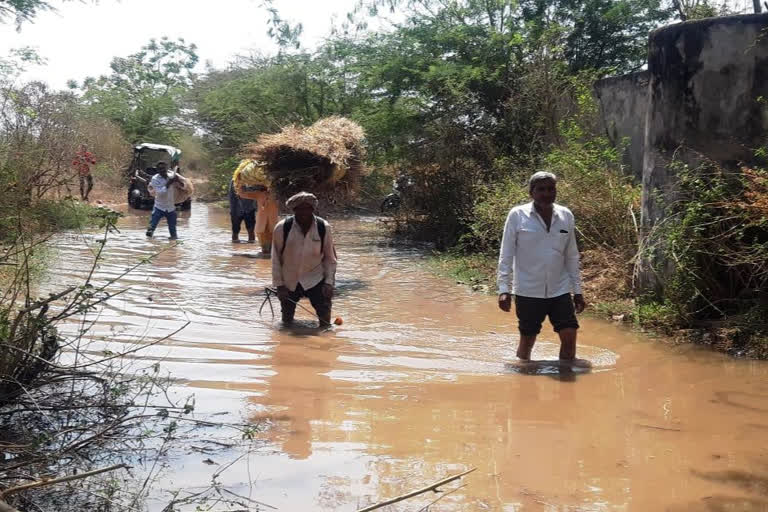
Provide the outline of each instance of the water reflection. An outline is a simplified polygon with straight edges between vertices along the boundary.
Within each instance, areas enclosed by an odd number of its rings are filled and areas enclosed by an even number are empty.
[[[117,350],[131,343],[156,341],[190,319],[189,328],[138,355],[146,365],[158,363],[178,381],[173,391],[182,396],[196,395],[196,414],[223,413],[264,425],[259,450],[221,476],[221,485],[253,489],[253,495],[283,510],[355,510],[358,504],[395,496],[475,466],[463,489],[443,499],[435,511],[512,510],[764,510],[768,449],[764,441],[768,420],[768,364],[738,361],[691,346],[670,347],[646,340],[615,325],[583,317],[578,355],[590,361],[593,367],[559,365],[555,333],[544,331],[533,355],[540,361],[528,367],[514,362],[516,328],[513,316],[499,312],[493,296],[474,293],[421,267],[424,251],[387,244],[373,219],[332,219],[339,252],[339,292],[334,302],[334,316],[344,317],[344,326],[320,333],[307,325],[284,331],[266,310],[259,316],[264,287],[270,284],[270,262],[249,244],[231,245],[227,210],[198,203],[179,222],[180,245],[143,237],[148,213],[131,214],[121,221],[120,232],[108,243],[95,279],[103,281],[117,277],[137,261],[159,251],[150,264],[120,280],[119,286],[131,288],[101,312],[93,334],[93,350]],[[73,284],[89,270],[91,251],[82,244],[90,235],[61,238],[51,286]],[[168,482],[205,486],[210,482],[210,468],[195,458],[184,469],[169,470]],[[399,510],[419,510],[435,496],[410,501]]]
[[[260,405],[269,407],[269,415],[255,415],[251,418],[255,421],[267,418],[276,423],[274,430],[274,440],[281,446],[281,451],[296,459],[306,459],[312,454],[313,426],[317,428],[328,415],[332,407],[329,403],[334,394],[334,383],[327,375],[337,358],[332,339],[310,334],[298,335],[299,332],[310,332],[314,329],[310,323],[293,330],[280,332],[275,341],[276,345],[269,364],[275,374],[267,380],[267,389],[265,395],[250,399]]]
[[[592,369],[592,364],[589,360],[580,359],[570,362],[562,361],[558,359],[543,360],[517,361],[505,363],[505,368],[509,373],[532,376],[543,375],[564,382],[575,382],[578,376],[590,373]]]

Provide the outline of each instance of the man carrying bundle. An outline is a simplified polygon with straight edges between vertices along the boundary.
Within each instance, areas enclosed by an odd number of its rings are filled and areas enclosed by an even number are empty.
[[[285,206],[295,214],[279,222],[274,229],[272,249],[272,263],[273,285],[277,290],[281,305],[283,323],[288,324],[293,322],[297,303],[303,296],[308,298],[316,312],[321,326],[330,325],[331,310],[337,263],[337,259],[330,226],[326,221],[314,215],[318,202],[317,198],[311,193],[301,192],[289,198]]]
[[[146,232],[146,236],[151,238],[160,220],[165,216],[168,226],[170,240],[177,240],[177,215],[175,209],[175,205],[178,188],[182,183],[179,175],[175,173],[169,172],[167,163],[163,161],[159,161],[156,165],[157,172],[152,178],[148,186],[148,191],[154,198],[154,205],[149,226]]]

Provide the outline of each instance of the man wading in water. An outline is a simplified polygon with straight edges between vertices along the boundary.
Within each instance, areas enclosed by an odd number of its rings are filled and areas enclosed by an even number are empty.
[[[520,342],[517,351],[517,358],[525,361],[530,360],[531,352],[544,319],[548,316],[561,341],[559,359],[572,362],[576,355],[576,344],[578,324],[575,314],[584,311],[585,301],[582,294],[579,266],[579,252],[576,244],[574,216],[568,208],[555,204],[556,194],[556,175],[548,172],[536,172],[529,180],[529,193],[534,201],[513,208],[509,213],[505,224],[498,266],[499,307],[506,312],[510,311],[513,294],[515,298],[515,309],[519,324]],[[514,280],[510,291],[510,273]]]
[[[175,210],[176,190],[180,183],[177,173],[169,173],[167,164],[163,161],[159,161],[156,165],[157,173],[153,175],[148,186],[148,191],[154,198],[154,204],[149,226],[146,232],[146,236],[151,238],[160,220],[165,216],[168,226],[170,240],[177,240],[177,215]]]
[[[296,306],[301,297],[308,297],[316,312],[321,326],[330,325],[331,309],[334,288],[337,259],[330,226],[326,221],[313,215],[319,201],[314,195],[306,192],[301,192],[286,200],[286,207],[294,212],[294,216],[281,220],[274,228],[272,250],[272,278],[280,299],[283,324],[293,323]]]

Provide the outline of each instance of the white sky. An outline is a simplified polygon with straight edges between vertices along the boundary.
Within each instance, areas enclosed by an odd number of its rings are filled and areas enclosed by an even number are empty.
[[[209,59],[216,68],[224,68],[234,55],[258,49],[266,54],[273,54],[277,48],[266,34],[268,14],[261,6],[260,0],[100,0],[98,4],[77,2],[57,3],[58,11],[44,13],[32,23],[24,23],[19,34],[12,23],[0,25],[0,56],[7,54],[9,49],[25,46],[34,46],[47,61],[47,66],[31,68],[21,77],[25,80],[44,80],[54,87],[63,88],[69,78],[81,81],[85,77],[109,74],[109,63],[114,56],[126,56],[136,52],[153,37],[167,36],[172,39],[180,37],[197,45],[201,66]],[[284,19],[303,24],[302,46],[312,48],[329,34],[334,16],[339,25],[358,0],[275,0],[274,5]]]

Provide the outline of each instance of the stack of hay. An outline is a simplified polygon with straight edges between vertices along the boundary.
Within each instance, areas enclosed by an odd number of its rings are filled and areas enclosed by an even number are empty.
[[[300,191],[308,191],[335,199],[351,196],[359,186],[359,178],[363,170],[364,150],[363,146],[364,132],[359,125],[342,117],[330,117],[319,121],[308,128],[292,126],[283,129],[280,133],[264,135],[247,147],[248,156],[253,160],[259,162],[269,181],[267,187],[273,190],[283,200]]]

